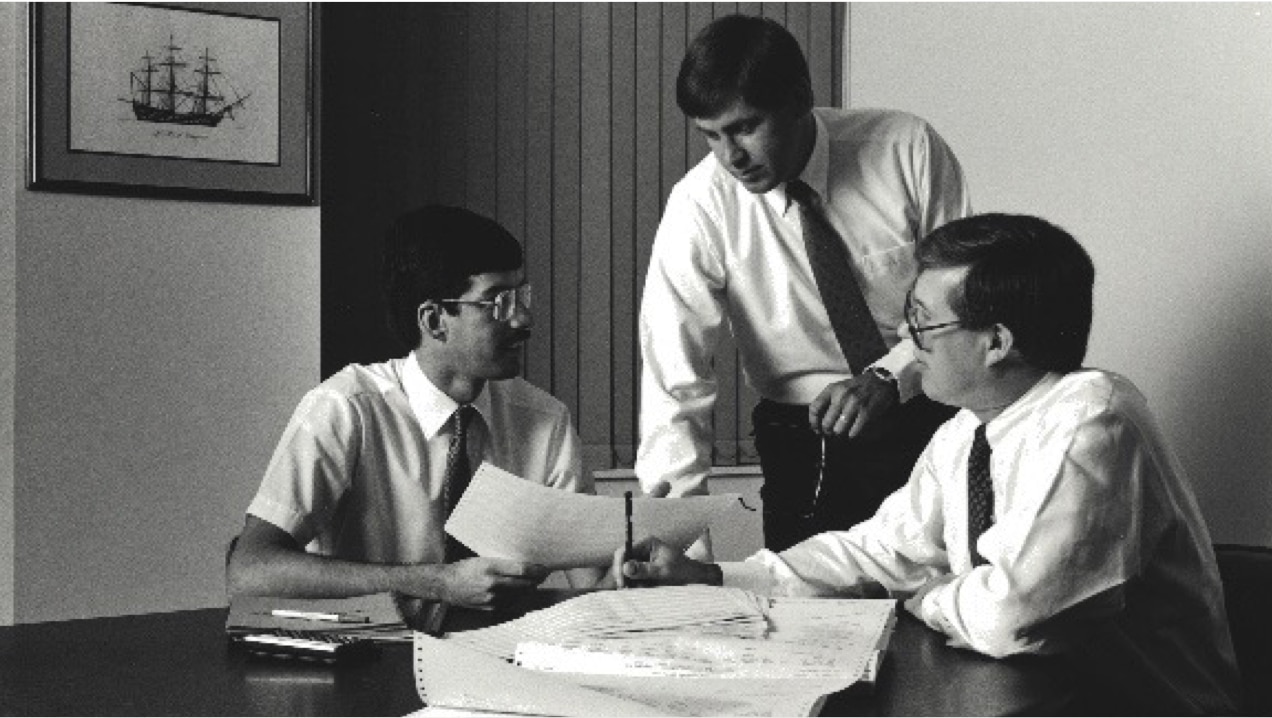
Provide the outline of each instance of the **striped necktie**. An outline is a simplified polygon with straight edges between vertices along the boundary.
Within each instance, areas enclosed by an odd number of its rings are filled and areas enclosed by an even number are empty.
[[[837,340],[853,374],[859,374],[886,353],[887,348],[856,279],[845,243],[826,218],[821,208],[821,201],[816,192],[800,179],[787,183],[787,195],[800,206],[804,240],[816,283]]]
[[[976,429],[968,461],[968,531],[969,549],[973,567],[987,563],[986,559],[977,552],[976,544],[981,535],[991,527],[994,521],[994,497],[990,470],[991,448],[986,438],[986,425],[982,424]]]
[[[467,438],[472,418],[478,412],[470,405],[461,405],[454,413],[449,421],[452,428],[452,436],[447,455],[443,493],[446,517],[450,516],[469,484],[473,473],[468,453]],[[475,555],[465,546],[447,534],[445,544],[445,561],[448,563]]]

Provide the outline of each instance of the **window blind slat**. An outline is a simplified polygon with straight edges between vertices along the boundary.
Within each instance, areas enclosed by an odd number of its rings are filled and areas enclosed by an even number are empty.
[[[491,90],[498,88],[498,58],[487,50],[498,41],[498,6],[493,4],[476,4],[471,8],[468,23],[468,39],[466,73],[466,179],[465,184],[468,207],[486,216],[495,216],[498,172],[497,164],[498,140],[498,93]]]
[[[611,47],[609,34],[610,8],[607,4],[589,3],[584,5],[582,13],[580,159],[581,189],[580,280],[579,303],[577,308],[579,333],[579,401],[578,426],[590,466],[607,465],[612,461],[611,382],[612,372],[609,340],[612,312],[610,282],[612,246],[611,219],[610,119]]]
[[[552,260],[552,171],[554,158],[552,124],[554,19],[552,3],[533,3],[528,6],[526,49],[528,70],[526,108],[526,160],[525,191],[526,233],[522,238],[525,250],[528,277],[535,288],[535,329],[529,342],[525,376],[531,383],[552,392],[553,366],[553,316],[554,282]]]
[[[611,405],[611,466],[631,466],[634,460],[634,437],[636,433],[636,419],[632,408],[636,406],[637,347],[633,319],[637,313],[636,276],[636,190],[634,169],[637,155],[636,136],[636,28],[635,5],[631,3],[614,3],[612,7],[610,38],[612,78],[610,89],[611,106],[610,121],[612,263],[609,277],[612,295],[612,314],[608,319],[612,376],[608,381],[613,399]],[[592,387],[585,386],[584,391],[593,391]]]

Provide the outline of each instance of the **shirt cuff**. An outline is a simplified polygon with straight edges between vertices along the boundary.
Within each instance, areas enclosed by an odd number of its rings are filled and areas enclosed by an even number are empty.
[[[923,596],[920,606],[920,618],[933,629],[939,631],[952,638],[956,637],[952,624],[948,619],[946,609],[952,609],[953,593],[950,589],[951,580],[941,580],[938,584],[933,587]]]
[[[768,568],[758,561],[749,560],[740,562],[718,562],[722,575],[722,586],[740,588],[759,595],[769,596],[773,595],[773,578]]]
[[[921,378],[915,367],[912,341],[908,339],[903,339],[886,354],[872,365],[888,371],[896,379],[900,402],[906,402],[921,393]]]

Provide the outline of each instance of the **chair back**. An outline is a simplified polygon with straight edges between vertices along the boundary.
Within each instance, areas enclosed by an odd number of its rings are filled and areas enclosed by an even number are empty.
[[[1254,715],[1272,715],[1272,548],[1232,544],[1215,544],[1215,553],[1224,589],[1226,606],[1233,643],[1242,677],[1245,702],[1243,713]]]

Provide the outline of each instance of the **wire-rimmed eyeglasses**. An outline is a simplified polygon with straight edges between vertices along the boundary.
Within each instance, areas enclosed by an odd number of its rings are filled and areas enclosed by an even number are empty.
[[[514,288],[506,289],[495,295],[493,299],[487,300],[444,299],[439,301],[440,304],[450,304],[488,306],[492,307],[492,316],[496,321],[505,322],[510,321],[515,314],[518,305],[528,311],[531,309],[532,299],[531,285],[527,283]]]
[[[923,340],[922,335],[927,332],[949,327],[960,326],[964,323],[960,320],[924,325],[918,325],[917,312],[913,306],[913,290],[909,290],[906,296],[904,310],[904,315],[907,328],[916,347],[922,350],[928,349]]]

